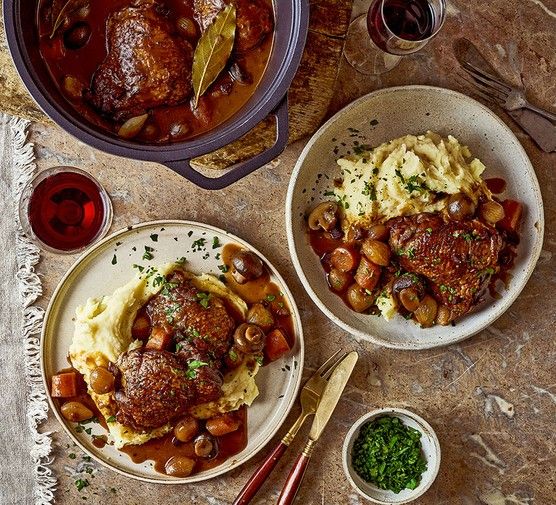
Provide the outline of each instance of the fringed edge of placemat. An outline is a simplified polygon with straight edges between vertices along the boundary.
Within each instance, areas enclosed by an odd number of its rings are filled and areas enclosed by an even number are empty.
[[[40,333],[44,315],[44,309],[33,305],[42,294],[42,285],[39,277],[35,271],[35,265],[40,261],[40,250],[24,234],[22,228],[18,226],[16,245],[17,278],[23,307],[25,350],[25,366],[28,388],[28,407],[27,418],[33,441],[31,454],[34,464],[35,480],[34,495],[36,505],[50,505],[54,500],[54,493],[57,481],[49,466],[53,460],[50,456],[52,448],[50,432],[40,433],[37,428],[48,417],[48,405],[40,368]],[[14,165],[16,173],[14,201],[18,202],[24,187],[33,177],[36,169],[33,145],[27,141],[27,131],[30,121],[13,118],[9,122],[13,138]]]

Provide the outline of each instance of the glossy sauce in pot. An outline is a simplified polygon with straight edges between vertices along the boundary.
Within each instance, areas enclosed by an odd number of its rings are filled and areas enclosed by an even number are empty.
[[[52,39],[51,13],[53,2],[56,6],[65,4],[52,0],[39,0],[37,14],[37,26],[40,43],[40,52],[54,81],[62,94],[80,115],[92,123],[116,135],[124,121],[115,121],[101,114],[79,94],[68,92],[64,84],[68,77],[75,79],[87,89],[94,73],[107,56],[106,29],[107,19],[111,13],[131,4],[132,0],[94,0],[88,14],[83,19],[76,13],[68,17],[69,21],[61,25]],[[197,109],[193,111],[189,99],[177,105],[156,107],[148,111],[150,116],[141,131],[132,140],[149,144],[164,144],[186,140],[211,130],[231,117],[243,107],[255,91],[265,71],[272,47],[273,37],[268,35],[259,45],[243,55],[232,55],[226,68],[200,99]],[[79,22],[85,22],[91,27],[91,34],[84,46],[78,49],[70,49],[64,42],[64,35]],[[182,18],[193,19],[192,0],[165,0],[165,5],[170,9],[172,21]],[[233,81],[227,70],[233,61],[237,61],[251,78],[251,84],[241,84]],[[200,35],[200,29],[196,24],[197,36],[191,43],[194,49]],[[271,5],[271,0],[262,0]]]

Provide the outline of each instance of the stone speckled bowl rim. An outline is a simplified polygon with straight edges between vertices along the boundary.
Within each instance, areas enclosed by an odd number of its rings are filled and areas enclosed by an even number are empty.
[[[381,505],[400,505],[411,502],[424,494],[431,486],[434,482],[438,474],[441,461],[441,449],[439,440],[433,428],[428,422],[418,415],[413,412],[406,409],[394,407],[387,407],[373,410],[357,419],[346,435],[342,449],[342,464],[344,472],[351,486],[362,496],[366,499]],[[352,466],[350,459],[350,453],[352,442],[359,433],[361,426],[366,422],[382,416],[397,417],[403,421],[404,417],[412,419],[419,427],[424,435],[428,436],[432,441],[434,452],[430,458],[427,458],[427,465],[433,462],[434,466],[432,472],[426,482],[422,482],[406,499],[399,500],[394,502],[390,501],[384,501],[374,497],[365,492],[353,479],[350,474],[350,470]]]
[[[115,232],[97,243],[80,256],[62,278],[53,293],[46,310],[40,336],[40,363],[42,380],[49,406],[59,423],[70,438],[85,454],[104,467],[129,478],[145,482],[164,485],[191,484],[217,478],[237,468],[250,460],[271,441],[285,421],[297,400],[303,373],[305,351],[302,324],[297,305],[289,287],[277,269],[261,252],[246,241],[231,233],[217,227],[203,223],[186,220],[172,219],[174,220],[159,220],[144,222],[126,227]],[[85,261],[100,250],[113,243],[120,237],[134,231],[155,226],[170,226],[179,225],[199,227],[206,230],[222,234],[252,251],[260,257],[279,282],[287,298],[292,311],[297,331],[296,340],[298,344],[298,365],[295,371],[297,375],[289,400],[280,418],[266,439],[252,448],[249,454],[240,459],[233,460],[229,467],[209,476],[204,471],[187,478],[179,478],[157,479],[131,474],[120,468],[115,464],[110,464],[85,447],[68,426],[62,417],[51,396],[48,379],[46,375],[46,333],[50,316],[56,308],[58,298],[62,293],[67,283],[74,275],[78,275]],[[224,468],[224,464],[218,466]]]
[[[439,87],[422,85],[409,85],[385,88],[374,91],[352,102],[329,119],[311,138],[301,153],[292,173],[287,193],[285,206],[286,224],[286,230],[291,259],[298,275],[306,291],[317,306],[329,319],[346,331],[358,338],[389,348],[405,350],[417,350],[428,349],[456,343],[466,339],[480,332],[493,323],[507,311],[523,290],[534,270],[541,253],[544,235],[544,215],[542,195],[535,171],[525,150],[510,128],[492,111],[484,105],[464,94],[448,89]],[[300,217],[293,214],[293,207],[294,191],[306,157],[316,143],[338,119],[360,105],[381,95],[422,91],[438,93],[439,97],[445,96],[461,99],[468,102],[490,117],[498,124],[500,129],[515,140],[516,149],[520,150],[524,158],[528,163],[528,167],[534,183],[535,202],[539,217],[536,225],[537,233],[526,269],[526,273],[522,282],[517,288],[513,283],[502,298],[503,302],[494,313],[483,314],[484,321],[476,331],[466,332],[447,340],[424,344],[418,342],[410,343],[398,343],[388,341],[370,333],[361,331],[342,320],[329,310],[316,292],[312,288],[301,264],[296,247],[293,222]],[[468,317],[479,317],[476,313]]]

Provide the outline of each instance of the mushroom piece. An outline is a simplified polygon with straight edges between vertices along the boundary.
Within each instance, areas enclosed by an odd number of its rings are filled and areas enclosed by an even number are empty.
[[[244,323],[239,326],[236,329],[233,336],[235,345],[241,352],[248,353],[256,353],[263,350],[265,343],[265,335],[261,328],[254,324]]]
[[[426,293],[424,281],[418,275],[411,273],[405,273],[394,280],[392,287],[392,291],[394,295],[404,306],[410,312],[414,310],[413,303],[408,303],[408,298],[417,304],[422,300]],[[402,292],[404,292],[404,296],[400,296]]]
[[[216,456],[218,452],[218,448],[216,440],[212,435],[208,434],[201,434],[195,439],[194,444],[194,451],[196,456],[208,459],[212,459]]]
[[[243,284],[251,280],[259,278],[263,273],[263,262],[259,257],[250,251],[240,250],[233,256],[231,261],[232,265],[232,276],[238,284]]]
[[[313,209],[308,218],[308,225],[310,229],[315,231],[321,229],[328,231],[332,230],[335,226],[338,219],[337,214],[338,210],[338,206],[335,202],[330,201],[326,202],[323,202]]]
[[[235,62],[229,69],[229,74],[234,81],[242,85],[248,85],[253,83],[253,79],[250,73],[239,63]]]
[[[68,49],[75,50],[79,49],[86,45],[89,40],[91,36],[92,31],[90,25],[85,22],[78,22],[64,33],[64,44]]]
[[[258,326],[264,331],[269,331],[273,327],[275,322],[272,314],[264,305],[260,303],[255,303],[249,310],[247,314],[247,322],[254,324]]]

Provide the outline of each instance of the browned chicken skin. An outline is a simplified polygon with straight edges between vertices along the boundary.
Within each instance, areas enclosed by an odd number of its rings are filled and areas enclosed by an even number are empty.
[[[439,215],[424,213],[407,217],[394,218],[386,224],[390,229],[390,238],[389,242],[393,252],[398,256],[400,265],[404,270],[424,276],[427,280],[436,299],[450,309],[450,320],[454,320],[468,312],[472,306],[478,302],[482,291],[493,273],[498,271],[499,256],[504,244],[501,236],[496,229],[476,220],[444,222]]]
[[[175,28],[160,10],[161,6],[153,0],[144,0],[113,13],[107,21],[107,39],[108,55],[93,75],[91,89],[87,95],[88,100],[102,113],[119,120],[143,114],[147,109],[162,105],[175,105],[187,99],[192,92],[191,75],[193,49],[189,43],[175,34]]]
[[[246,52],[257,46],[273,29],[273,13],[271,7],[263,0],[231,0],[231,2],[226,0],[194,0],[195,12],[195,17],[202,30],[205,30],[207,26],[211,24],[217,14],[229,3],[233,3],[237,9],[236,51],[240,52]]]
[[[116,390],[115,397],[118,407],[116,418],[119,423],[141,430],[160,427],[175,418],[186,413],[195,397],[195,388],[193,383],[187,376],[188,366],[171,352],[138,349],[124,353],[119,358],[116,364],[120,373],[120,387]]]
[[[228,313],[223,301],[219,298],[199,291],[190,281],[186,279],[182,272],[176,271],[170,278],[167,285],[171,289],[165,289],[148,303],[147,310],[154,328],[158,328],[172,335],[173,339],[180,344],[181,353],[182,357],[194,356],[198,354],[212,361],[219,361],[230,348],[232,334],[235,327],[235,321]]]
[[[119,410],[116,418],[120,423],[139,429],[147,429],[159,427],[179,416],[185,414],[192,405],[215,400],[221,396],[222,374],[222,358],[230,350],[235,323],[220,298],[199,291],[181,271],[175,271],[168,280],[160,292],[147,303],[147,311],[153,327],[152,335],[160,331],[168,336],[172,349],[176,343],[176,353],[165,350],[137,350],[123,354],[116,364],[120,377],[119,385],[116,389],[116,400]]]

